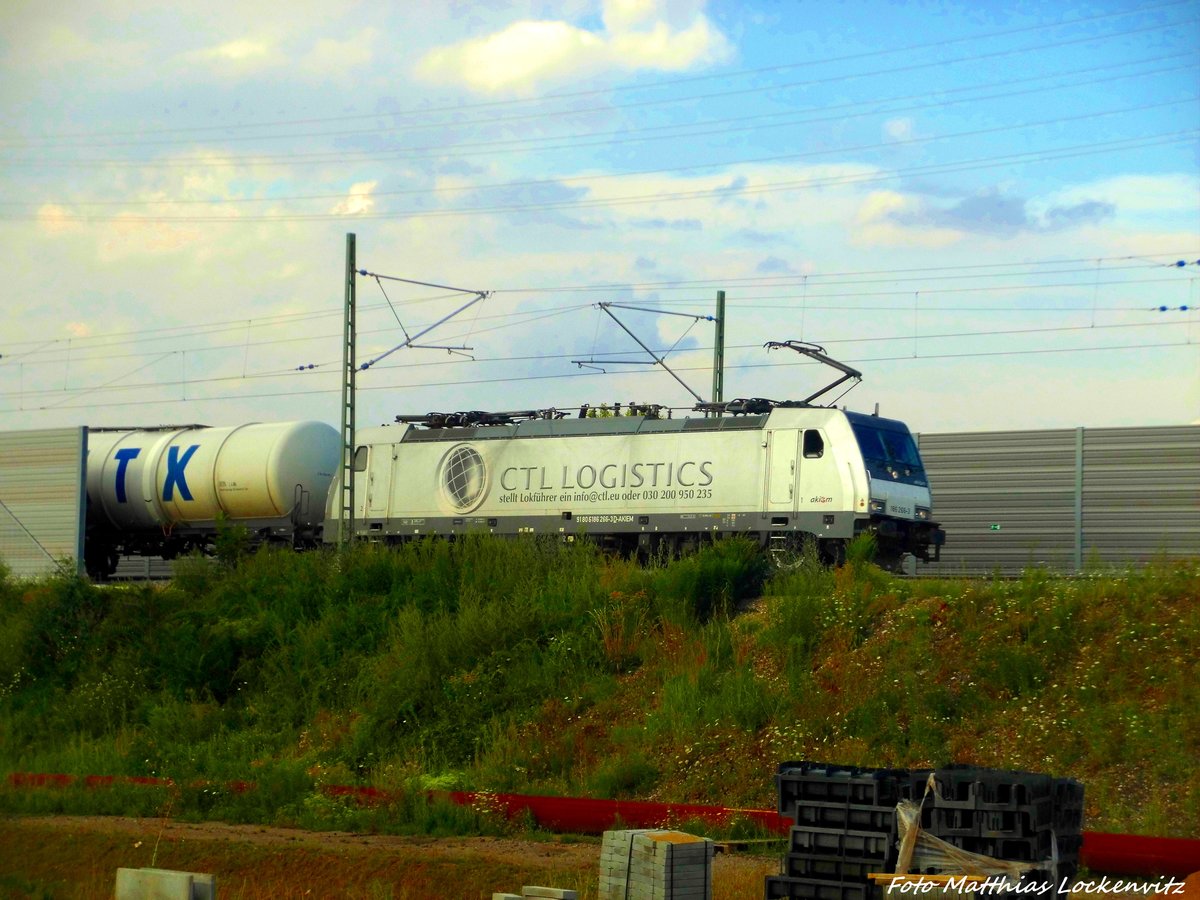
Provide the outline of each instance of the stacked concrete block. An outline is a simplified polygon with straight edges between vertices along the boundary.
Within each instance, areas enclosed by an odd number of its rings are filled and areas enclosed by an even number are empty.
[[[600,863],[599,900],[712,900],[712,861],[714,846],[711,840],[676,831],[637,829],[604,832]]]
[[[115,889],[115,900],[216,900],[216,884],[214,875],[152,868],[118,868]]]
[[[577,900],[578,892],[572,889],[527,885],[522,888],[522,894],[499,892],[492,893],[492,900]]]

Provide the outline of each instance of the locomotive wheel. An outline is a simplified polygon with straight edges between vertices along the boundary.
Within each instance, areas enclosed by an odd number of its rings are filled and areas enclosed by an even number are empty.
[[[777,540],[774,535],[769,539],[767,553],[773,567],[782,571],[801,569],[806,565],[818,562],[824,563],[818,551],[818,542],[814,535],[790,533]]]
[[[820,540],[819,545],[819,556],[823,564],[833,568],[840,568],[845,564],[847,544],[846,540]]]

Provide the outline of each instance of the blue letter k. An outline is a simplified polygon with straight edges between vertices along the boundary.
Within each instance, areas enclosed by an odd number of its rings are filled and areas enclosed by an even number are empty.
[[[173,501],[174,487],[178,484],[181,499],[190,502],[193,498],[185,479],[184,470],[188,462],[199,446],[193,445],[186,450],[180,459],[179,454],[179,448],[175,446],[168,447],[167,472],[163,490],[163,501]]]

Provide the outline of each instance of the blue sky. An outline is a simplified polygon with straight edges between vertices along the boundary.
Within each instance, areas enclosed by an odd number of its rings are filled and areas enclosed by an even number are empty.
[[[696,0],[380,4],[308,0],[285,4],[70,2],[65,8],[18,0],[0,8],[0,220],[5,321],[0,334],[0,428],[339,418],[344,235],[356,234],[359,266],[374,273],[492,293],[421,342],[474,348],[465,354],[405,348],[359,376],[359,424],[433,410],[505,409],[637,401],[689,406],[691,396],[664,372],[645,365],[578,366],[576,360],[646,357],[594,304],[606,301],[707,316],[719,288],[728,294],[726,396],[804,397],[829,379],[823,370],[760,348],[764,340],[811,340],[865,373],[845,404],[906,419],[916,431],[1181,424],[1200,419],[1200,3],[701,2]],[[473,295],[359,277],[359,359],[372,359],[463,304]],[[710,393],[711,323],[623,309],[619,318],[672,364],[699,395]]]

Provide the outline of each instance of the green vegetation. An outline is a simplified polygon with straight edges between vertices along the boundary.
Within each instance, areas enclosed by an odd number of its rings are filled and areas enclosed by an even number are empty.
[[[479,539],[354,548],[345,555],[264,550],[245,556],[233,535],[220,559],[183,559],[172,584],[100,587],[66,574],[33,584],[0,577],[0,771],[165,777],[178,787],[16,790],[0,784],[0,810],[128,813],[418,833],[488,832],[506,827],[493,810],[454,807],[425,797],[430,788],[574,794],[771,808],[775,765],[793,759],[913,766],[963,762],[1076,776],[1088,786],[1087,828],[1167,835],[1200,834],[1200,564],[1175,562],[1069,580],[1034,571],[1019,581],[901,580],[871,565],[856,547],[844,567],[828,571],[809,557],[771,575],[755,547],[723,540],[681,560],[642,567],[584,545]],[[369,786],[389,791],[389,803],[369,808],[319,790],[332,784]],[[255,781],[257,790],[237,791],[230,782]]]

